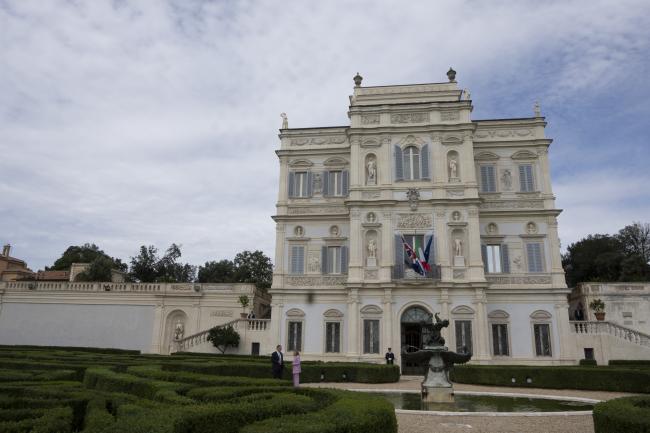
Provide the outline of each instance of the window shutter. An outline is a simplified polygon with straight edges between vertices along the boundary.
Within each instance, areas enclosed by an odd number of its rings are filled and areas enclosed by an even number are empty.
[[[412,153],[414,160],[413,167],[413,171],[411,179],[420,179],[421,175],[420,170],[421,159],[420,158],[420,153],[415,150],[417,148],[412,148],[411,151],[416,153]]]
[[[302,351],[302,322],[296,322],[297,330],[297,341],[295,342],[295,346],[297,351]]]
[[[347,170],[343,170],[341,175],[342,179],[342,193],[343,197],[348,196],[349,186],[349,171]]]
[[[335,186],[335,184],[336,172],[330,172],[328,178],[329,184],[328,188],[328,192],[329,196],[336,196],[337,192]]]
[[[307,197],[311,197],[312,196],[313,186],[313,175],[311,171],[310,171],[308,172],[307,173],[306,180],[307,184],[305,189],[307,193],[306,195]]]
[[[531,192],[534,190],[532,170],[532,165],[519,165],[520,190],[523,192]]]
[[[495,170],[494,166],[487,166],[488,190],[490,192],[496,192],[496,185]]]
[[[294,189],[295,177],[294,172],[289,172],[288,185],[288,196],[290,197],[294,197]]]
[[[488,269],[487,252],[487,246],[485,245],[481,245],[481,251],[482,259],[484,267],[484,272],[487,273],[488,273]]]
[[[322,175],[322,195],[326,198],[329,194],[329,171],[324,171]]]
[[[429,166],[429,148],[428,144],[424,144],[422,147],[421,152],[421,178],[429,180],[430,179]]]
[[[341,274],[347,274],[348,272],[348,247],[346,246],[341,246],[340,250],[341,252],[341,264],[340,268],[341,270]]]
[[[487,192],[488,190],[488,183],[487,166],[480,166],[480,171],[481,191],[483,192]]]
[[[541,243],[531,243],[527,245],[528,272],[543,272],[543,264],[541,250]]]
[[[510,273],[510,267],[509,256],[508,245],[506,244],[502,244],[500,248],[501,250],[501,259],[502,263],[501,264],[502,272],[505,273]]]
[[[394,240],[395,238],[395,261],[393,269],[393,279],[402,279],[404,276],[404,249],[400,235],[395,235]]]
[[[334,352],[340,352],[340,323],[335,323],[334,326]]]
[[[303,246],[299,246],[298,248],[297,246],[298,255],[297,253],[298,259],[298,264],[297,262],[298,268],[298,273],[300,274],[304,274],[304,264],[305,260],[304,255],[304,248]]]
[[[395,180],[398,181],[402,181],[404,176],[403,171],[403,160],[402,151],[400,147],[396,145],[394,147],[395,169]]]
[[[327,274],[328,272],[327,259],[327,247],[323,246],[321,250],[321,270],[322,274]]]

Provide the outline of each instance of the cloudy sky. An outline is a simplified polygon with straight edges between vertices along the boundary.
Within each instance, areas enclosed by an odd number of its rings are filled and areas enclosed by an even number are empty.
[[[650,154],[648,142],[650,111],[650,3],[645,0],[529,2],[429,1],[117,1],[0,0],[0,242],[14,245],[13,255],[25,259],[34,270],[50,264],[70,245],[94,242],[109,254],[127,260],[145,243],[164,249],[173,242],[182,244],[183,260],[196,264],[215,259],[230,258],[243,249],[262,249],[272,257],[275,231],[272,220],[277,194],[279,112],[287,111],[291,128],[347,124],[348,99],[357,70],[364,76],[364,86],[445,81],[449,65],[458,71],[459,86],[471,89],[475,119],[530,116],[537,98],[548,121],[547,135],[555,140],[551,148],[552,175],[559,208],[565,209],[559,221],[563,247],[589,233],[612,233],[634,220],[650,221]]]

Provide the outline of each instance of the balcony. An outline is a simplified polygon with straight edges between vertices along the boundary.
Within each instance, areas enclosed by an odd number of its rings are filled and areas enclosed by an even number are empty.
[[[426,273],[425,275],[421,275],[406,265],[402,264],[393,266],[392,271],[392,279],[401,281],[405,283],[425,283],[433,281],[441,281],[441,265],[431,265],[431,271]]]

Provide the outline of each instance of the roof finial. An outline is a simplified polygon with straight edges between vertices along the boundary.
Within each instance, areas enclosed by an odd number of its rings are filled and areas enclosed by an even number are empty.
[[[534,106],[534,113],[535,117],[541,117],[541,111],[539,101],[535,101]]]
[[[361,84],[363,79],[362,75],[361,77],[358,71],[357,73],[353,78],[355,85],[355,87],[361,87]]]
[[[288,129],[288,119],[287,114],[283,112],[280,115],[282,119],[282,125],[281,129]]]
[[[456,71],[454,70],[450,67],[449,71],[447,72],[447,76],[449,80],[449,82],[456,82],[455,78],[456,76]]]

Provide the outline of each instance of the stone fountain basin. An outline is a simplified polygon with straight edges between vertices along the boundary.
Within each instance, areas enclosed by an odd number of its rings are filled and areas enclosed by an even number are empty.
[[[457,400],[453,403],[426,403],[421,401],[420,392],[411,390],[377,389],[353,389],[353,391],[381,394],[394,404],[396,413],[436,415],[443,416],[560,416],[591,415],[593,406],[601,400],[576,397],[514,393],[459,391],[453,392]]]

